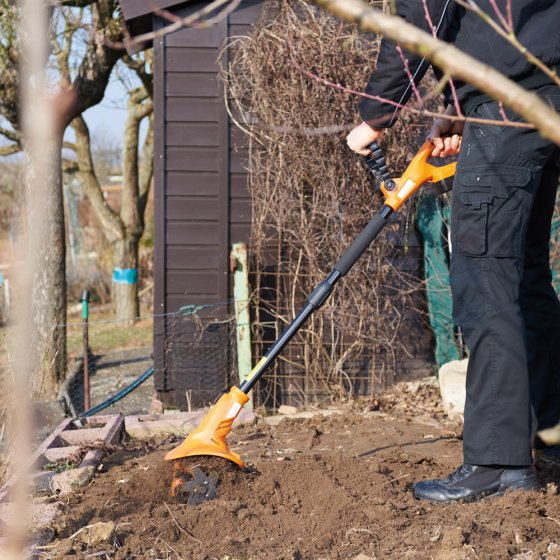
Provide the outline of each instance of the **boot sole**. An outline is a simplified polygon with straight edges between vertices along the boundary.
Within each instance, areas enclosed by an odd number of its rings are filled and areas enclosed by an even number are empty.
[[[488,494],[476,495],[470,496],[458,501],[460,502],[469,503],[486,500],[496,497],[502,497],[511,492],[520,491],[538,491],[542,488],[537,479],[536,474],[523,480],[508,486],[493,493]]]

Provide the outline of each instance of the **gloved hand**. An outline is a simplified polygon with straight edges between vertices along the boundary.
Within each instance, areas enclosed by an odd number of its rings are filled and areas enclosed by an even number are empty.
[[[368,147],[373,141],[378,141],[384,136],[384,129],[379,129],[364,122],[353,129],[347,136],[347,144],[352,151],[362,156],[368,156],[371,152]]]
[[[454,121],[442,118],[436,118],[428,136],[435,146],[432,152],[432,157],[445,157],[449,155],[455,155],[459,153],[461,144],[461,137],[464,127],[464,121]],[[452,115],[456,114],[454,107],[450,105],[446,109],[445,114]]]

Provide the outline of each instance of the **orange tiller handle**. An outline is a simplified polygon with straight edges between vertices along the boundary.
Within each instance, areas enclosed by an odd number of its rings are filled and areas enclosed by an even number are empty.
[[[381,189],[385,197],[385,205],[389,206],[396,212],[409,197],[420,187],[426,182],[435,183],[454,175],[457,163],[455,162],[439,167],[434,166],[428,163],[428,160],[434,147],[431,141],[427,140],[422,146],[410,163],[401,177],[393,180],[395,185],[393,189],[389,190],[385,187],[385,182],[382,183]]]

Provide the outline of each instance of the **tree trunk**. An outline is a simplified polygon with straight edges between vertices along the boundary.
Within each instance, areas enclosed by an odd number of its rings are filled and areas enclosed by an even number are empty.
[[[113,300],[115,303],[115,308],[116,320],[129,325],[134,323],[139,316],[138,281],[138,258],[139,238],[136,236],[131,236],[125,235],[124,239],[117,240],[114,244],[114,265],[115,267],[113,279]]]
[[[34,261],[34,273],[32,292],[32,323],[31,344],[33,387],[34,396],[44,395],[53,396],[66,376],[66,255],[61,160],[62,133],[57,133],[58,137],[42,148],[48,153],[42,157],[49,161],[46,179],[38,182],[36,177],[31,182],[35,189],[40,188],[44,191],[38,196],[31,191],[27,199],[28,217],[28,235],[35,240],[31,257]],[[39,214],[44,222],[40,226]]]

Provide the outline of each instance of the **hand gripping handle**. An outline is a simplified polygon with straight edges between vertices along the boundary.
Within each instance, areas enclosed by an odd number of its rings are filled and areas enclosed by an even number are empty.
[[[381,185],[381,189],[385,197],[385,205],[389,206],[396,212],[409,197],[420,187],[426,182],[435,183],[452,176],[455,174],[456,162],[439,167],[433,166],[427,162],[433,150],[433,145],[431,141],[427,140],[422,146],[400,178],[395,179],[395,186],[391,189],[386,189],[385,184]]]
[[[390,191],[394,185],[390,178],[389,170],[385,160],[383,152],[378,143],[375,141],[370,144],[369,148],[372,153],[364,158],[364,159],[367,166],[372,173],[376,181],[376,185],[383,183]]]

